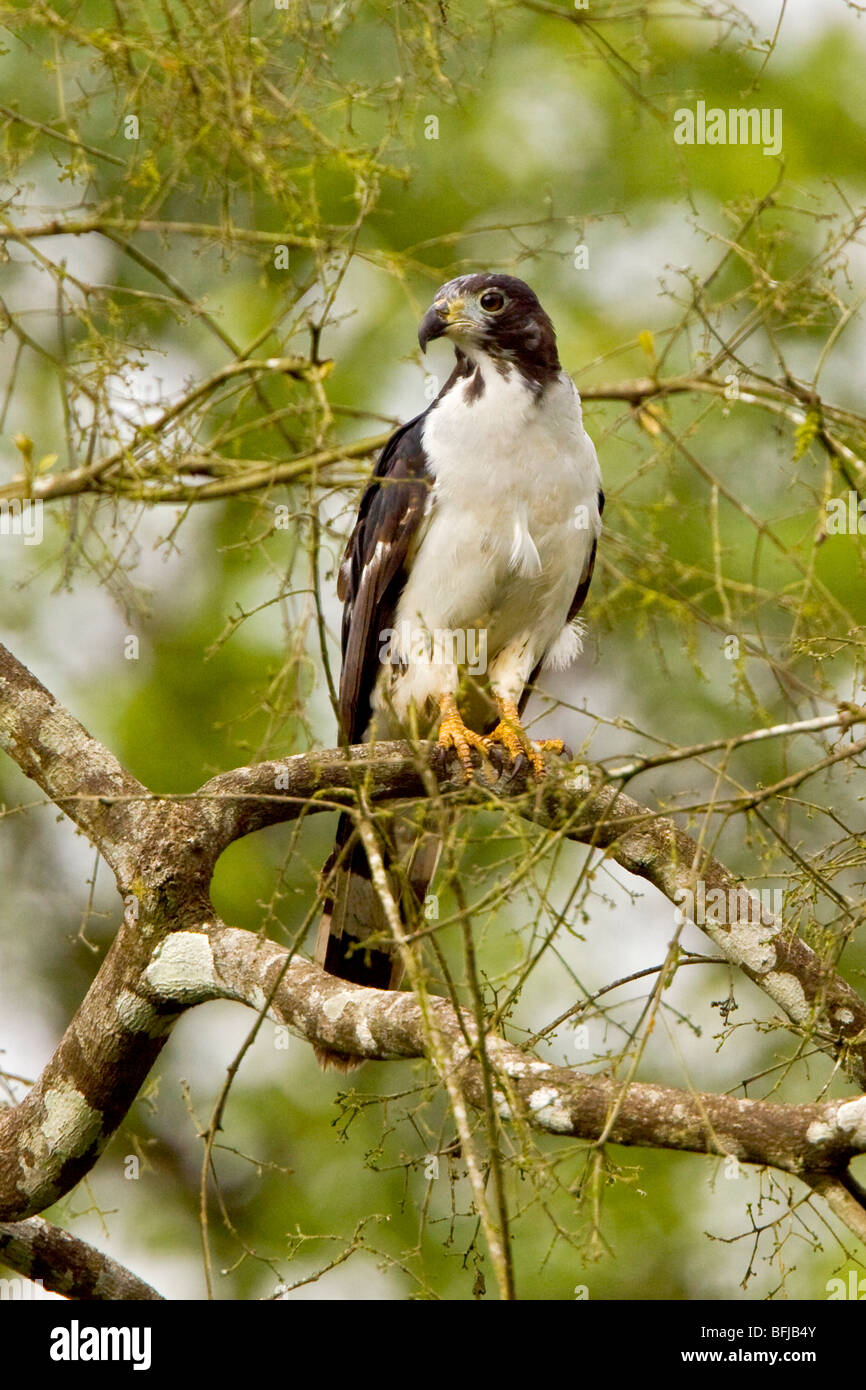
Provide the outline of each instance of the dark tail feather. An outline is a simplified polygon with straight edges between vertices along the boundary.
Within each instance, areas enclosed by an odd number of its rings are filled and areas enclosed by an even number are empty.
[[[402,961],[392,939],[382,903],[373,884],[364,846],[348,814],[340,815],[334,849],[322,871],[327,893],[313,957],[327,972],[351,982],[382,989],[397,989],[403,974]],[[404,916],[415,917],[423,907],[429,883],[435,871],[441,842],[428,832],[419,831],[414,821],[396,814],[386,822],[391,843],[379,840],[394,896]],[[362,1063],[360,1059],[316,1047],[315,1054],[321,1065],[349,1072]]]

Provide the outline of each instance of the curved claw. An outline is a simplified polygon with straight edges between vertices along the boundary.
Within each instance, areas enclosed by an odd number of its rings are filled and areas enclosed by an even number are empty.
[[[457,753],[466,781],[471,781],[473,776],[473,767],[471,749],[475,748],[484,755],[488,751],[485,739],[466,726],[458,710],[455,697],[451,696],[443,696],[441,703],[442,716],[437,743],[437,758],[441,758],[444,763],[447,752],[453,749]]]
[[[501,744],[507,751],[515,764],[522,755],[528,760],[537,779],[545,775],[544,752],[560,754],[565,750],[562,740],[544,740],[536,742],[530,739],[520,722],[519,713],[515,704],[509,701],[498,699],[501,717],[499,722],[492,732],[484,739],[485,748],[489,751],[494,744]]]

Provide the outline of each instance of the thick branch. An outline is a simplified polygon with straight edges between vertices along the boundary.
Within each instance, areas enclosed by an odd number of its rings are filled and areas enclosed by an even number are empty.
[[[542,1131],[592,1140],[600,1137],[615,1106],[617,1113],[607,1138],[616,1143],[734,1156],[742,1162],[766,1164],[799,1174],[841,1171],[855,1155],[866,1151],[866,1097],[808,1105],[786,1105],[633,1083],[624,1090],[622,1083],[537,1060],[499,1037],[487,1036],[484,1045],[498,1085],[494,1101],[504,1119],[520,1117]],[[259,1010],[266,1006],[268,1015],[318,1047],[368,1059],[388,1060],[427,1056],[429,1028],[414,993],[372,989],[338,980],[307,960],[290,957],[287,948],[248,932],[219,925],[208,935],[212,954],[201,974],[210,976],[212,996],[241,1002]],[[484,1108],[483,1069],[467,1047],[466,1036],[477,1046],[477,1028],[470,1010],[458,1015],[447,1000],[428,997],[427,1004],[454,1074],[473,1105]],[[148,978],[168,1005],[174,995],[171,980],[184,972],[177,967],[187,956],[187,943],[173,935],[165,944]]]
[[[43,1210],[68,1191],[90,1170],[131,1105],[180,1013],[176,1005],[163,1010],[149,998],[142,977],[156,945],[170,929],[207,919],[210,871],[191,807],[154,798],[54,698],[6,649],[0,646],[0,741],[16,762],[92,840],[114,869],[124,900],[124,920],[97,975],[48,1064],[21,1104],[0,1111],[0,1220],[17,1221]]]
[[[146,789],[101,745],[7,649],[0,644],[0,744],[19,766],[77,825],[93,841],[116,872],[129,871],[131,849],[141,824],[142,804],[134,798],[147,797]]]
[[[859,1084],[866,1087],[866,1006],[857,993],[800,938],[785,931],[783,923],[761,909],[760,903],[730,871],[669,820],[608,784],[589,788],[599,769],[551,767],[543,785],[528,788],[522,778],[502,774],[493,786],[462,790],[458,779],[442,782],[443,790],[467,797],[509,799],[518,813],[544,827],[607,852],[622,867],[653,884],[677,906],[701,882],[706,901],[725,901],[724,920],[716,921],[712,913],[698,924],[730,962],[740,968],[778,1004],[790,1020],[826,1051],[840,1056]],[[382,743],[321,752],[235,770],[210,780],[200,793],[215,800],[208,815],[212,834],[224,845],[254,829],[354,800],[351,788],[362,780],[369,802],[426,796],[423,758],[433,756],[428,745],[415,750],[407,743]]]
[[[42,1211],[72,1189],[90,1171],[128,1111],[161,1050],[179,1013],[178,1005],[156,1008],[139,983],[154,946],[129,913],[91,986],[47,1065],[25,1098],[17,1105],[0,1111],[0,1221],[18,1221]]]
[[[25,1221],[0,1225],[0,1261],[32,1281],[41,1283],[45,1289],[75,1300],[161,1300],[162,1296],[126,1268],[84,1241],[37,1217]]]

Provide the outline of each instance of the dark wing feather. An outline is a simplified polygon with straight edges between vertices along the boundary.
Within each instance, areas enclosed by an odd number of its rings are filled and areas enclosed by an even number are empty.
[[[408,557],[429,499],[432,482],[421,440],[425,412],[396,431],[383,450],[362,500],[340,572],[338,592],[344,603],[342,630],[342,665],[339,700],[343,731],[350,744],[362,740],[371,715],[371,695],[380,667],[379,656],[383,630],[390,627],[405,580]]]
[[[371,715],[371,696],[380,667],[379,656],[383,630],[391,627],[411,559],[411,554],[430,496],[433,481],[422,444],[423,425],[427,415],[458,380],[470,374],[468,359],[457,349],[455,367],[436,398],[426,410],[395,431],[383,449],[362,499],[354,528],[347,545],[338,580],[338,595],[344,602],[342,626],[342,664],[339,699],[342,732],[351,744],[363,740]]]

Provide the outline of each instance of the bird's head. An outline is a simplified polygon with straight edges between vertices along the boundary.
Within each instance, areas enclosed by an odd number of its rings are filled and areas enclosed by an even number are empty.
[[[448,337],[459,351],[471,359],[482,353],[495,360],[514,364],[525,377],[542,385],[560,372],[555,333],[552,324],[531,288],[519,278],[503,274],[478,273],[460,277],[444,284],[437,292],[419,327],[419,342],[423,352],[435,338]]]

